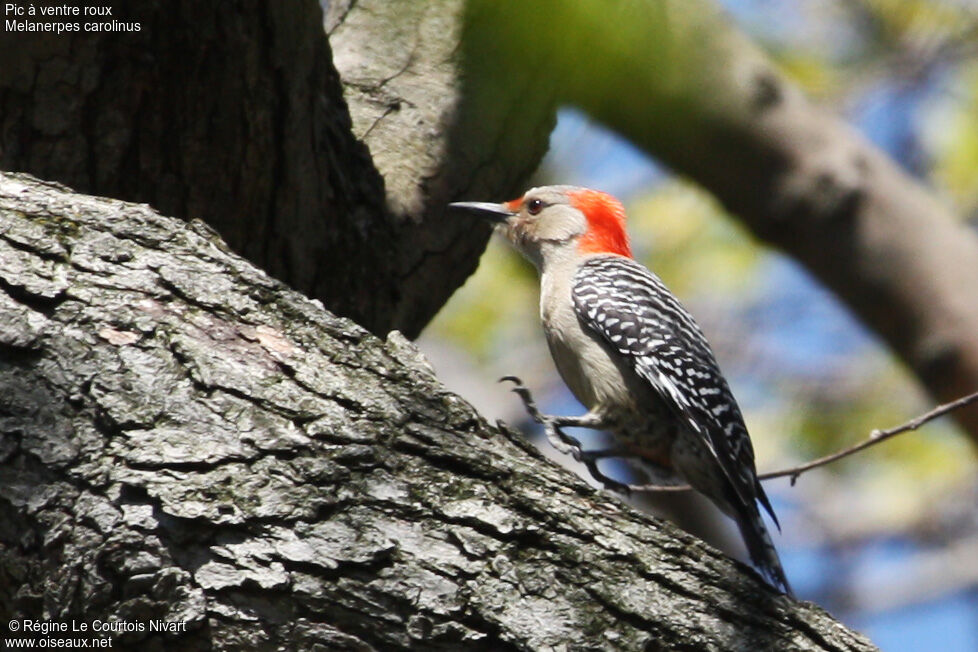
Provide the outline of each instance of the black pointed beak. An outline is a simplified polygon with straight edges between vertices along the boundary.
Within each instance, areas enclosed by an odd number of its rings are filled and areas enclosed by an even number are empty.
[[[494,223],[500,223],[505,221],[516,213],[508,209],[502,204],[483,202],[457,202],[449,204],[449,208],[466,211],[474,216],[482,218]]]

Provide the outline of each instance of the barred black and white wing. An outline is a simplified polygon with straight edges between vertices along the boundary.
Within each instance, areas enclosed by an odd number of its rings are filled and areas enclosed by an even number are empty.
[[[592,257],[581,265],[575,275],[572,290],[574,308],[582,325],[601,337],[608,346],[629,362],[637,375],[651,386],[684,430],[699,442],[706,453],[704,462],[718,474],[724,495],[708,496],[738,521],[752,558],[778,584],[787,590],[787,583],[755,503],[760,501],[777,524],[777,519],[756,477],[753,451],[742,415],[705,337],[691,316],[657,276],[633,260],[620,256],[609,255]]]

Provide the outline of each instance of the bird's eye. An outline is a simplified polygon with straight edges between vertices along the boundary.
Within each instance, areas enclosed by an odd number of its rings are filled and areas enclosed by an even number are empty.
[[[539,214],[543,207],[543,202],[539,199],[532,199],[526,203],[527,210],[530,215],[535,215]]]

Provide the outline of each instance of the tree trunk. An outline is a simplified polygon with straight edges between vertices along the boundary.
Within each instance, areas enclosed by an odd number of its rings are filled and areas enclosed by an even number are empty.
[[[111,634],[114,648],[199,649],[509,649],[871,650],[873,646],[814,606],[777,595],[751,571],[664,523],[639,514],[545,460],[508,428],[489,426],[464,402],[442,388],[412,345],[396,333],[385,342],[280,284],[235,255],[206,226],[162,217],[146,207],[81,195],[22,175],[2,174],[0,178],[0,496],[0,619],[28,620],[123,621],[131,631]],[[156,619],[175,624],[172,634],[149,631]]]
[[[323,26],[323,15],[315,0],[228,2],[120,0],[113,3],[113,19],[140,24],[139,32],[7,33],[0,54],[0,169],[24,171],[92,193],[151,204],[168,215],[202,219],[219,231],[230,246],[278,278],[382,336],[395,327],[414,337],[475,268],[490,230],[445,215],[446,203],[462,198],[510,196],[542,158],[554,119],[552,107],[524,111],[515,130],[506,121],[512,102],[462,102],[456,53],[464,1],[362,3],[351,12],[342,2],[334,3],[329,26],[342,49],[337,58],[346,66],[357,122],[355,134]]]

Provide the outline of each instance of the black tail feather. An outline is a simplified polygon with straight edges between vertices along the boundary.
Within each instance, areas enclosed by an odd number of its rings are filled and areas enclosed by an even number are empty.
[[[758,499],[764,507],[766,511],[778,529],[781,533],[781,527],[778,519],[761,484],[758,480],[755,480],[755,489]]]
[[[782,566],[777,551],[765,526],[760,513],[756,505],[738,505],[737,513],[735,519],[748,551],[751,561],[770,584],[789,596],[794,597],[793,593]],[[766,509],[771,510],[762,491],[759,497]]]

